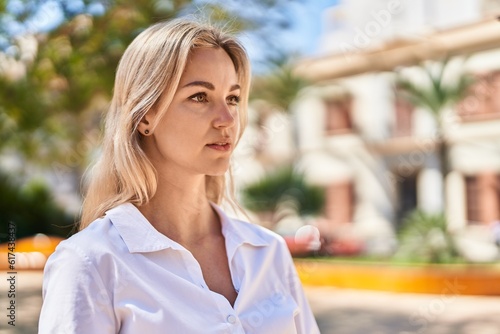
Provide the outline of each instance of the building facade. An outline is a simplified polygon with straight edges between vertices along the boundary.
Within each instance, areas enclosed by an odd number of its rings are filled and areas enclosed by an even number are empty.
[[[265,139],[256,159],[255,151],[242,149],[237,157],[242,183],[250,182],[265,172],[266,166],[293,161],[305,174],[308,182],[325,188],[326,202],[322,218],[313,221],[326,238],[362,240],[368,252],[386,254],[394,250],[396,233],[406,215],[416,209],[431,213],[446,213],[448,228],[454,234],[465,255],[474,260],[486,260],[497,256],[498,251],[493,245],[492,223],[500,220],[500,25],[494,13],[500,13],[497,2],[469,0],[367,1],[345,1],[324,13],[325,33],[322,38],[323,46],[318,57],[305,59],[296,66],[296,74],[310,81],[310,85],[302,91],[290,110],[291,118],[275,112],[260,128],[265,130]],[[396,84],[397,78],[402,76],[425,87],[426,83],[421,64],[436,64],[448,58],[443,83],[457,81],[463,74],[472,75],[475,82],[462,99],[444,109],[438,119],[430,111],[412,104],[399,91]],[[442,159],[439,147],[442,138],[447,143],[449,171],[444,177],[441,169]],[[241,145],[263,137],[257,127],[250,127]]]
[[[301,167],[305,170],[310,182],[325,187],[327,199],[323,220],[319,226],[324,234],[334,234],[347,230],[367,242],[368,252],[389,252],[396,232],[409,212],[419,209],[429,213],[446,213],[448,228],[456,237],[467,257],[487,259],[496,256],[492,224],[500,220],[500,32],[500,24],[494,16],[496,3],[491,1],[411,1],[372,1],[364,13],[359,13],[361,0],[348,1],[326,13],[324,18],[337,29],[328,30],[323,39],[330,54],[305,60],[298,64],[296,73],[312,81],[293,107],[296,118]],[[443,111],[438,119],[430,111],[411,104],[396,87],[397,78],[403,76],[424,87],[431,84],[425,81],[421,65],[444,60],[449,60],[444,73],[444,81],[452,82],[464,74],[474,76],[474,83],[463,98]],[[442,137],[447,143],[449,172],[444,176],[441,170],[443,159],[439,149]],[[449,21],[450,13],[455,13],[455,19]]]

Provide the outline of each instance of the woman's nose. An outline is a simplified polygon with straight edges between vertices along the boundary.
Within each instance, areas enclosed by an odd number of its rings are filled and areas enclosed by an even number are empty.
[[[232,127],[235,125],[236,121],[236,107],[233,107],[229,106],[225,103],[218,107],[216,114],[216,116],[213,122],[213,126],[216,128],[227,128]]]

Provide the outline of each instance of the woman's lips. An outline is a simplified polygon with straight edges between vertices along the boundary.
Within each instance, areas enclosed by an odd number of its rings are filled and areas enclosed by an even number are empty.
[[[215,150],[222,151],[230,151],[231,147],[231,144],[227,143],[213,143],[215,144],[211,144],[205,145],[208,147]]]

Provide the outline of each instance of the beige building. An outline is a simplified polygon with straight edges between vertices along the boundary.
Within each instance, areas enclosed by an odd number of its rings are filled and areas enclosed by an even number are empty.
[[[493,244],[492,223],[500,219],[500,23],[495,16],[497,5],[495,1],[372,1],[365,11],[366,16],[358,13],[361,0],[347,1],[325,14],[326,26],[333,17],[337,29],[327,30],[323,39],[327,55],[303,60],[296,68],[296,73],[313,82],[294,105],[300,154],[300,162],[310,182],[324,186],[327,192],[326,219],[319,226],[325,234],[348,230],[366,241],[370,252],[389,252],[394,234],[404,215],[416,208],[429,212],[446,212],[449,229],[455,234],[466,256],[479,260],[491,259],[498,254]],[[397,73],[425,85],[421,69],[416,65],[445,58],[451,58],[445,74],[447,80],[454,80],[464,71],[478,78],[469,95],[459,103],[443,113],[442,122],[446,140],[450,147],[450,173],[443,179],[440,169],[441,162],[437,150],[436,121],[427,110],[416,108],[403,99],[394,87]],[[432,5],[433,9],[426,16],[425,7]],[[456,19],[446,19],[454,14]]]
[[[462,0],[346,0],[324,13],[324,33],[318,56],[302,60],[295,68],[296,73],[312,82],[299,95],[288,114],[269,109],[263,123],[255,111],[263,108],[254,101],[250,113],[249,125],[235,153],[235,178],[238,188],[257,180],[271,167],[294,162],[304,171],[309,182],[324,187],[327,199],[323,218],[288,218],[276,226],[279,233],[291,235],[306,223],[315,224],[324,236],[362,242],[369,253],[390,254],[396,247],[396,232],[406,214],[417,208],[432,213],[446,212],[449,231],[453,232],[464,254],[472,260],[490,260],[498,256],[498,250],[494,245],[492,223],[500,219],[500,23],[495,16],[500,14],[500,1]],[[440,168],[436,122],[428,110],[414,107],[401,97],[394,85],[398,73],[414,81],[422,82],[424,76],[418,64],[450,58],[445,80],[452,82],[462,73],[469,73],[477,78],[476,84],[462,101],[443,113],[442,123],[449,147],[450,172],[444,180]]]

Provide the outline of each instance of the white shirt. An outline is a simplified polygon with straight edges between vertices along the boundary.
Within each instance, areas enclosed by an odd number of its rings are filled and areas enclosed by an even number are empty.
[[[61,243],[47,261],[44,272],[43,301],[39,324],[39,333],[54,334],[58,333],[99,334],[109,333],[138,334],[173,333],[177,334],[204,333],[251,333],[266,334],[293,333],[314,334],[320,332],[305,297],[290,254],[283,239],[275,233],[259,226],[230,218],[216,205],[211,204],[220,216],[232,281],[238,295],[233,308],[225,297],[208,289],[203,277],[199,263],[187,249],[157,231],[133,204],[127,203],[108,211],[105,217],[94,222],[90,226]]]

